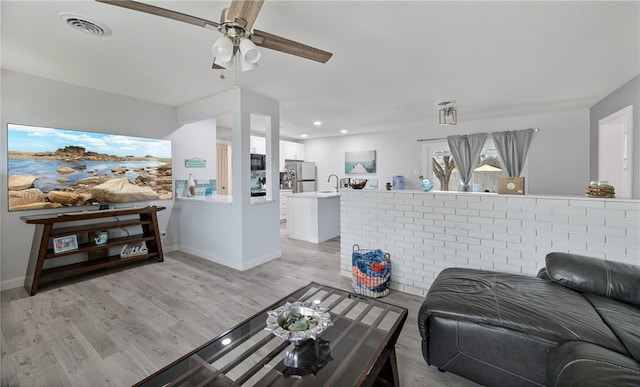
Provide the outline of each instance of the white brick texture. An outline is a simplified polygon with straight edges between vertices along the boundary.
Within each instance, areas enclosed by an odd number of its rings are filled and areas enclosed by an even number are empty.
[[[534,276],[543,267],[546,254],[557,251],[573,253],[632,264],[640,265],[640,201],[632,200],[571,197],[527,196],[466,193],[426,193],[419,191],[346,191],[341,196],[341,276],[351,276],[351,260],[353,244],[357,244],[363,249],[381,249],[390,254],[392,266],[391,288],[424,296],[438,273],[446,267],[462,267],[501,271]]]

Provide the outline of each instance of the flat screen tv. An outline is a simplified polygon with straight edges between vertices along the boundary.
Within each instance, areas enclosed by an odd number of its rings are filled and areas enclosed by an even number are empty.
[[[13,124],[7,124],[8,184],[8,210],[12,211],[112,204],[156,200],[171,199],[173,191],[171,144],[169,140],[153,139],[83,131]]]

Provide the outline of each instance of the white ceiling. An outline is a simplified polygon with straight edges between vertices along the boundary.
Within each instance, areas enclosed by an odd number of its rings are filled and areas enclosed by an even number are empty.
[[[266,1],[253,27],[334,53],[326,65],[263,48],[258,70],[237,74],[237,85],[281,102],[281,137],[299,138],[304,132],[311,138],[340,135],[339,131],[346,128],[350,134],[413,127],[433,127],[437,125],[437,101],[457,99],[458,121],[589,107],[640,72],[640,2],[573,2],[551,1],[514,2],[348,1]],[[168,19],[90,1],[1,1],[1,68],[168,105],[178,106],[234,87],[234,72],[227,72],[225,81],[219,78],[220,72],[211,70],[211,45],[220,36],[217,32]],[[215,21],[229,1],[147,1],[155,5]],[[62,23],[59,12],[73,12],[110,26],[112,36],[99,37],[81,33]],[[314,119],[324,122],[320,128],[312,126]]]

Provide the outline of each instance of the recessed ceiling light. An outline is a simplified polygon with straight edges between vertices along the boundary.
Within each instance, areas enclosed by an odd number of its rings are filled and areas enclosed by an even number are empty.
[[[304,138],[308,137],[308,135],[306,134],[302,134],[301,137]]]
[[[322,124],[322,122],[320,121],[314,121],[313,124],[315,126],[321,126]]]
[[[343,129],[339,132],[343,134],[345,134],[349,132],[345,129]]]

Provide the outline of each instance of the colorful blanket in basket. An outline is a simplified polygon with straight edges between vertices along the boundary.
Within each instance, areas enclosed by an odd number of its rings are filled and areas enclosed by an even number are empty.
[[[364,273],[360,270],[358,266],[352,266],[352,272],[353,276],[359,283],[368,285],[366,286],[372,288],[379,286],[384,283],[389,278],[387,276],[383,277],[369,276]]]
[[[385,259],[385,255],[383,251],[378,249],[362,253],[357,251],[352,254],[352,265],[358,267],[360,271],[369,276],[376,277],[385,277],[389,272],[389,262]]]

